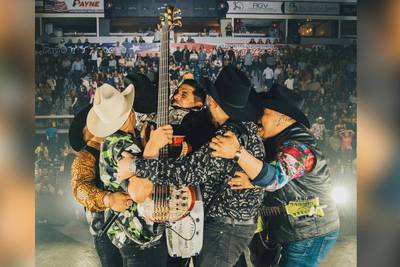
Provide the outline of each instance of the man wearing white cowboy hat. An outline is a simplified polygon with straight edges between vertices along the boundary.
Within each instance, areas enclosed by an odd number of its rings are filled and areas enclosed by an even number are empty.
[[[134,87],[131,83],[124,91],[120,92],[110,85],[104,84],[96,90],[93,107],[89,112],[87,118],[87,122],[88,130],[97,137],[104,137],[101,146],[99,165],[100,167],[100,177],[106,190],[110,192],[128,192],[130,196],[131,200],[127,206],[125,211],[118,214],[118,218],[112,224],[107,233],[113,244],[119,248],[123,259],[123,266],[147,266],[148,259],[152,259],[151,266],[166,266],[167,260],[167,251],[165,239],[162,233],[156,233],[152,226],[147,224],[137,213],[136,203],[144,196],[149,194],[152,189],[151,185],[140,179],[131,178],[129,182],[118,179],[116,168],[116,162],[122,158],[121,154],[127,151],[137,156],[141,156],[143,148],[140,135],[135,129],[136,120],[134,111],[132,107],[135,97],[135,91]],[[172,128],[168,127],[161,127],[151,134],[156,137],[155,144],[160,141],[164,142],[168,136],[172,136]],[[105,210],[105,217],[108,218],[114,214],[111,210]],[[107,197],[105,197],[105,204],[107,207]],[[135,229],[131,228],[134,221]],[[160,136],[160,132],[164,133]]]
[[[122,258],[118,249],[111,242],[107,236],[99,236],[99,231],[104,224],[104,212],[108,207],[118,212],[123,211],[128,207],[129,195],[122,192],[118,192],[110,193],[104,189],[99,176],[99,153],[101,138],[95,137],[87,130],[86,121],[87,115],[92,106],[89,105],[78,113],[74,118],[70,126],[69,133],[69,141],[71,146],[77,153],[71,167],[71,185],[73,195],[77,202],[85,207],[86,218],[89,225],[90,232],[93,237],[95,248],[100,260],[102,267],[118,267],[122,265]],[[105,201],[107,204],[106,208]]]
[[[232,190],[239,190],[262,187],[267,192],[264,201],[268,222],[265,230],[271,243],[283,245],[279,265],[283,267],[302,266],[317,266],[332,248],[338,236],[339,219],[335,203],[331,197],[331,180],[327,163],[314,137],[307,128],[310,127],[308,119],[301,110],[304,100],[299,94],[276,83],[261,102],[264,109],[264,114],[261,119],[259,132],[264,141],[266,152],[265,160],[256,159],[249,151],[242,147],[234,135],[218,136],[212,140],[211,146],[215,151],[212,156],[230,159],[234,158],[238,148],[243,156],[237,162],[246,173],[240,172],[236,173],[237,177],[233,178],[229,183]],[[294,204],[298,209],[303,208],[305,215],[298,215],[289,212],[290,204]],[[265,260],[262,265],[254,264],[258,266],[265,266]],[[254,260],[260,255],[255,254]]]
[[[96,90],[93,107],[89,112],[87,118],[87,125],[90,132],[98,137],[105,137],[115,132],[124,125],[131,113],[134,100],[134,87],[131,83],[124,91],[120,92],[112,86],[108,84],[104,84]]]
[[[135,174],[140,177],[148,177],[153,183],[163,183],[165,178],[176,186],[195,185],[201,184],[203,188],[203,198],[205,202],[205,218],[203,248],[197,262],[196,266],[219,266],[223,267],[233,266],[250,241],[256,227],[255,218],[263,196],[263,190],[253,190],[233,191],[228,188],[227,183],[232,176],[237,167],[235,160],[241,157],[239,151],[234,160],[219,159],[210,157],[212,152],[207,143],[199,148],[199,150],[183,158],[162,160],[138,158],[125,158],[118,162],[118,173],[123,178],[129,177]],[[215,83],[207,82],[207,106],[214,124],[218,127],[216,133],[222,135],[228,131],[232,131],[241,139],[241,145],[251,152],[257,158],[261,160],[264,156],[264,147],[257,133],[257,125],[251,121],[257,121],[261,114],[261,109],[254,103],[255,93],[251,87],[250,82],[245,75],[233,66],[228,66],[222,69]],[[146,146],[143,156],[150,158],[158,158],[159,149],[169,142],[165,142],[159,146]],[[163,175],[159,175],[158,170],[163,170]]]

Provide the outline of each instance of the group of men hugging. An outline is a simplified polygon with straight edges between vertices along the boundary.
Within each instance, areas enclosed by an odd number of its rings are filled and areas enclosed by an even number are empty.
[[[129,73],[125,80],[126,88],[121,92],[110,85],[104,84],[97,88],[93,104],[82,110],[73,120],[69,134],[71,146],[78,152],[72,166],[72,185],[74,197],[84,206],[97,253],[103,266],[188,266],[192,264],[197,267],[226,266],[318,266],[333,246],[338,236],[339,220],[337,209],[330,196],[331,180],[326,160],[309,130],[310,124],[302,110],[303,100],[299,94],[276,83],[262,98],[256,94],[245,74],[231,65],[222,68],[215,82],[204,80],[185,79],[171,96],[170,123],[156,126],[158,90],[143,74]],[[153,197],[155,188],[162,184],[178,188],[192,186],[200,189],[204,207],[204,228],[203,243],[200,253],[190,258],[170,257],[164,230],[160,230],[159,224],[142,217],[141,205]],[[165,146],[173,147],[174,155],[160,157]],[[175,141],[177,135],[185,137],[178,146]]]

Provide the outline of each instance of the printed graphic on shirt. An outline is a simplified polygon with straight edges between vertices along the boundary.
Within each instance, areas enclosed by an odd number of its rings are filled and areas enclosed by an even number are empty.
[[[274,182],[270,185],[265,188],[268,191],[274,191],[281,188],[293,179],[298,179],[303,176],[307,173],[311,171],[314,165],[315,161],[315,157],[312,151],[308,145],[295,143],[286,142],[279,148],[276,160],[271,163],[275,168],[275,175]]]

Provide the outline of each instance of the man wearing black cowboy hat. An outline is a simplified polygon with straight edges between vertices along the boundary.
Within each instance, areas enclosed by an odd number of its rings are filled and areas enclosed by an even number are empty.
[[[278,266],[317,266],[333,246],[338,236],[339,220],[336,206],[330,195],[331,189],[331,180],[327,163],[317,144],[315,139],[308,129],[311,125],[301,110],[304,100],[295,92],[279,85],[275,85],[261,102],[264,108],[264,114],[261,119],[259,134],[265,140],[266,158],[262,161],[254,157],[244,148],[240,144],[234,135],[220,136],[213,138],[210,147],[216,150],[212,156],[230,159],[234,158],[236,151],[240,151],[242,155],[237,162],[245,172],[238,172],[235,177],[229,183],[233,190],[240,190],[252,188],[262,188],[267,191],[264,201],[265,206],[263,211],[268,217],[265,231],[268,235],[270,242],[282,245],[281,259]],[[270,266],[264,262],[260,265],[256,261],[256,266]],[[297,207],[295,212],[293,206]],[[256,260],[258,255],[254,255]]]
[[[232,191],[226,184],[238,167],[235,161],[240,158],[240,151],[236,155],[235,160],[231,160],[210,157],[212,151],[207,143],[191,154],[183,158],[163,160],[134,158],[126,158],[120,161],[118,173],[120,177],[128,177],[134,174],[140,177],[148,177],[153,183],[160,183],[169,182],[177,186],[194,185],[201,185],[206,212],[205,217],[203,248],[197,262],[196,266],[233,266],[243,251],[247,247],[256,228],[255,219],[263,197],[263,190],[259,189]],[[214,85],[207,81],[207,106],[214,124],[218,127],[216,133],[223,135],[229,130],[239,137],[242,146],[260,160],[264,157],[264,147],[257,133],[257,125],[251,121],[257,121],[261,115],[261,109],[254,103],[255,93],[250,86],[250,82],[244,74],[234,67],[229,66],[222,69]],[[146,158],[157,158],[160,147],[154,147],[146,146],[144,153]],[[158,171],[162,170],[162,176]]]

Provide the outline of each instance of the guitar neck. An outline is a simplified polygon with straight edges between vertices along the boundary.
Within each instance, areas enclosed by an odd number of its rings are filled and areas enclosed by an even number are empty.
[[[156,120],[158,127],[169,123],[169,62],[169,31],[168,26],[164,26],[161,30],[160,51],[159,79],[158,97],[157,112],[157,120]],[[165,158],[168,154],[168,146],[165,146],[160,152],[160,158]]]

